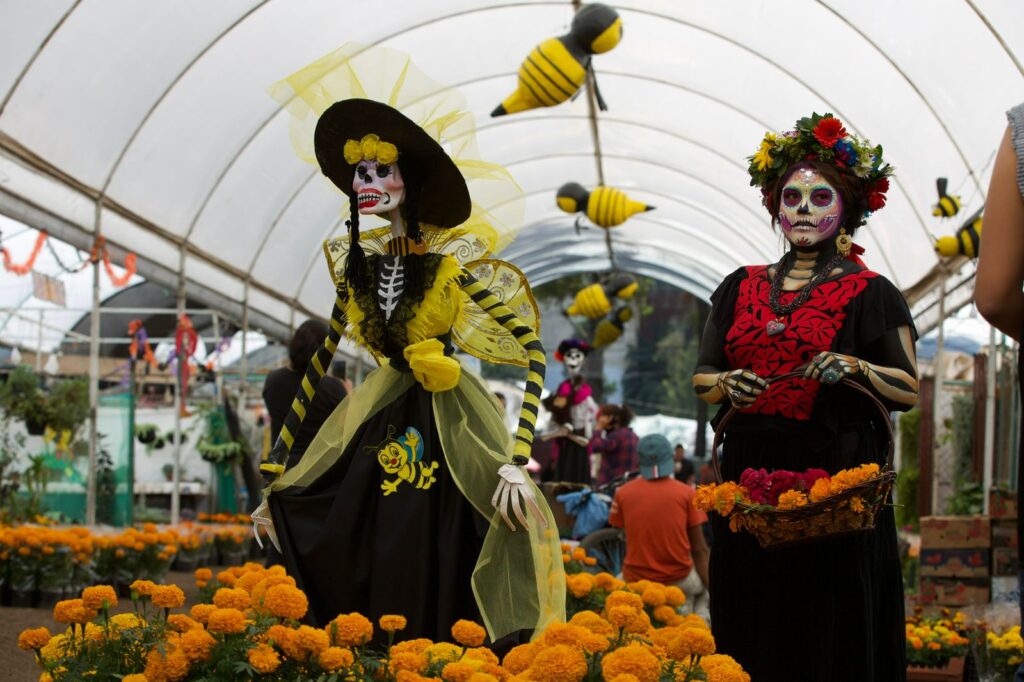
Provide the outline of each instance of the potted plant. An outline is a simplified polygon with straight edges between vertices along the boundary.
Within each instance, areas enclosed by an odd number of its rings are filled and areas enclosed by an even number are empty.
[[[135,425],[135,434],[139,443],[145,445],[150,445],[154,443],[157,437],[158,432],[158,428],[155,424],[144,423]]]
[[[906,630],[907,674],[907,682],[960,682],[964,676],[965,658],[971,643],[958,628],[956,618],[927,619],[916,616],[907,618]]]
[[[24,421],[30,435],[42,435],[48,422],[50,407],[46,395],[40,387],[40,379],[32,369],[21,364],[9,373],[7,382],[0,388],[0,406],[9,416]]]
[[[88,382],[83,379],[74,379],[60,382],[53,387],[48,398],[47,425],[58,432],[70,431],[73,435],[88,418],[89,412],[89,389]]]

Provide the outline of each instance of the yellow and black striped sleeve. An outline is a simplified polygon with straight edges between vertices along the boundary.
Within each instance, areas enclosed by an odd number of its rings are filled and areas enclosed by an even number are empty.
[[[544,348],[536,332],[519,318],[499,299],[467,270],[463,268],[460,280],[460,285],[464,292],[483,310],[512,334],[518,343],[527,351],[529,364],[526,387],[518,427],[515,436],[513,463],[520,466],[524,465],[528,462],[532,446],[546,369],[546,360]]]
[[[329,367],[343,333],[346,321],[344,311],[344,289],[339,289],[333,306],[328,334],[306,368],[300,387],[286,417],[279,436],[266,461],[260,465],[260,471],[275,477],[284,472],[286,464],[295,436],[301,425],[321,379]]]

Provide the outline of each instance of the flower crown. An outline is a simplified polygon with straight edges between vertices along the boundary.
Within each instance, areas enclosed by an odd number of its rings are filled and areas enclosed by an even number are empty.
[[[882,160],[883,150],[881,145],[872,146],[869,141],[860,139],[846,130],[841,121],[830,113],[822,115],[814,113],[809,117],[800,118],[793,130],[778,134],[767,132],[758,149],[748,160],[752,186],[760,186],[764,194],[792,165],[805,161],[820,161],[830,163],[842,170],[851,173],[863,183],[868,203],[867,215],[884,207],[889,186],[888,177],[894,173],[893,167]]]
[[[377,134],[366,134],[361,140],[348,139],[344,145],[343,154],[345,161],[353,166],[363,160],[372,161],[376,160],[379,164],[391,164],[397,161],[399,153],[396,145],[381,140]]]

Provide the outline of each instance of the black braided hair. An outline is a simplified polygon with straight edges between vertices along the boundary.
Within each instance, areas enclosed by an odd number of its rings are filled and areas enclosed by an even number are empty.
[[[359,293],[363,293],[362,289],[368,286],[366,279],[366,261],[365,254],[359,242],[359,218],[357,198],[354,193],[348,193],[350,213],[350,218],[346,223],[349,228],[350,235],[349,254],[346,262],[345,275],[348,284]]]

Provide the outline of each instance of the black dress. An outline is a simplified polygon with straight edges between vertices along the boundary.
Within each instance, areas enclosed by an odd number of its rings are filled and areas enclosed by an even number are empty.
[[[719,651],[734,656],[757,682],[793,679],[836,682],[886,682],[905,679],[904,602],[894,518],[891,507],[885,507],[874,532],[781,549],[763,550],[749,533],[731,532],[722,516],[713,515],[715,543],[710,558],[711,622]],[[867,270],[855,270],[818,286],[805,304],[789,317],[785,331],[770,337],[764,326],[775,317],[768,305],[769,284],[766,266],[741,268],[728,277],[711,298],[714,305],[707,333],[718,334],[719,357],[700,361],[723,369],[750,368],[763,377],[780,376],[808,363],[818,352],[829,350],[884,365],[893,363],[877,356],[881,338],[900,326],[914,326],[902,295],[885,278]],[[723,478],[736,481],[747,467],[801,471],[815,466],[831,473],[863,463],[885,461],[887,439],[880,414],[870,401],[846,388],[797,379],[773,383],[752,406],[736,416],[726,428],[722,459]],[[782,304],[796,294],[782,294]]]

